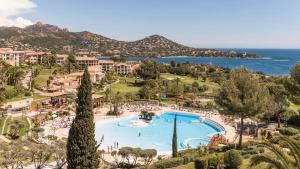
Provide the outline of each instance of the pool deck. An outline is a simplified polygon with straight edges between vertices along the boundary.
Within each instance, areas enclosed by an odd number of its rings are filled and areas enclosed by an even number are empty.
[[[151,112],[153,112],[157,115],[159,115],[165,112],[177,112],[187,114],[191,114],[195,115],[202,116],[215,122],[224,127],[225,131],[225,136],[228,140],[230,142],[234,141],[235,135],[236,137],[236,132],[235,128],[230,125],[225,123],[224,120],[220,114],[216,112],[200,112],[196,110],[194,111],[188,111],[183,109],[179,109],[169,106],[166,106],[162,107],[158,107],[160,108]],[[138,115],[140,112],[140,110],[126,110],[128,109],[123,110],[123,114],[117,117],[115,116],[108,116],[105,114],[109,111],[109,106],[105,106],[100,108],[95,109],[94,121],[97,122],[104,120],[111,119],[116,119],[122,117],[126,117],[132,115]],[[55,134],[59,137],[66,137],[65,134],[65,130],[69,130],[67,128],[63,128],[61,129],[57,129]]]
[[[191,114],[201,116],[211,120],[217,123],[222,126],[225,130],[225,134],[224,135],[229,142],[233,142],[236,136],[236,132],[235,128],[230,125],[225,123],[224,120],[223,116],[222,116],[217,112],[201,111],[195,110],[191,110],[179,109],[172,106],[157,106],[156,109],[151,111],[152,112],[153,112],[157,115],[159,115],[165,112],[176,112],[186,114]],[[94,109],[95,113],[94,117],[94,121],[97,122],[104,120],[111,119],[117,119],[121,117],[127,117],[131,115],[137,115],[139,114],[141,110],[139,109],[122,109],[123,114],[117,117],[115,116],[107,116],[106,114],[109,109],[109,105],[100,108]],[[56,129],[55,135],[61,138],[63,137],[67,137],[66,134],[67,133],[69,129],[67,128]],[[113,163],[116,159],[109,154],[111,153],[104,153],[103,158],[108,162]],[[167,157],[170,154],[166,154]]]

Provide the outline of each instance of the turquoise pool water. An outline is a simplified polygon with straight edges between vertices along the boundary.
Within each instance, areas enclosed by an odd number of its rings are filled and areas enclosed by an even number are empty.
[[[123,118],[113,119],[98,122],[95,124],[96,130],[96,138],[98,142],[101,140],[102,136],[104,136],[104,138],[100,148],[107,151],[107,146],[114,146],[114,142],[118,142],[119,148],[125,146],[147,148],[152,148],[157,150],[159,154],[170,154],[172,147],[172,139],[174,120],[175,114],[177,117],[177,128],[178,148],[181,150],[187,148],[187,144],[192,147],[197,147],[202,144],[208,144],[211,137],[215,134],[224,132],[220,127],[212,123],[200,120],[203,118],[201,116],[193,115],[171,112],[165,112],[160,115],[153,117],[151,123],[145,126],[136,126],[133,122],[139,118],[137,115],[128,116]]]

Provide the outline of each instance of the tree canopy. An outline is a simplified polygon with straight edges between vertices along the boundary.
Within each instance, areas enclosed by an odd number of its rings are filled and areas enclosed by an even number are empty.
[[[144,60],[140,67],[137,71],[137,74],[142,78],[145,80],[153,79],[157,79],[159,76],[159,72],[158,65],[155,61],[147,60],[145,62]]]
[[[216,98],[216,102],[220,108],[220,113],[227,115],[231,115],[239,117],[241,120],[241,125],[239,143],[240,147],[242,143],[243,123],[245,118],[253,117],[259,113],[261,113],[265,111],[269,95],[268,91],[251,72],[245,68],[239,68],[237,69],[233,69],[230,73],[229,79],[223,82]]]

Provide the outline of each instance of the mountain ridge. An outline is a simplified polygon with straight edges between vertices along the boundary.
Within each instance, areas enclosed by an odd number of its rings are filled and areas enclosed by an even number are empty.
[[[96,51],[103,56],[113,56],[117,55],[122,56],[155,56],[159,57],[176,56],[212,56],[235,57],[256,57],[256,55],[250,54],[243,54],[233,51],[222,51],[215,49],[210,49],[194,48],[176,42],[158,34],[150,35],[138,40],[132,41],[121,41],[87,31],[71,32],[66,28],[61,28],[55,25],[48,24],[44,24],[41,22],[37,22],[36,24],[28,26],[24,28],[10,27],[0,27],[0,38],[3,46],[3,42],[15,44],[24,44],[38,50],[45,49],[50,50],[63,51],[65,46],[71,46],[73,50],[88,49],[92,51]]]

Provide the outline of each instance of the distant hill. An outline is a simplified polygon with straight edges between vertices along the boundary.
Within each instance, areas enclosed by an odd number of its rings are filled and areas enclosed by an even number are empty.
[[[214,49],[203,49],[188,47],[175,42],[159,35],[154,35],[135,41],[131,42],[119,41],[86,31],[80,32],[71,32],[65,28],[61,28],[57,26],[39,22],[35,24],[24,28],[23,29],[15,27],[0,27],[0,40],[9,44],[27,44],[30,48],[43,49],[62,51],[65,46],[71,46],[74,50],[81,49],[88,49],[91,51],[95,51],[105,56],[111,56],[115,55],[126,56],[156,56],[160,57],[175,56],[212,56],[235,57],[256,57],[256,55],[238,53],[234,51],[221,51]]]

